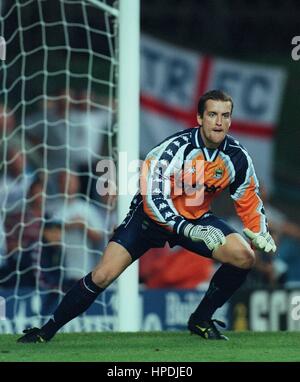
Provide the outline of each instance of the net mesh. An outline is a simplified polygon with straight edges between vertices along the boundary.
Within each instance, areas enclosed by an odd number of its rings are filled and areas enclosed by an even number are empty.
[[[97,180],[101,174],[96,172],[96,165],[103,158],[115,159],[117,150],[116,145],[117,119],[116,112],[117,22],[117,18],[107,11],[105,7],[117,7],[116,2],[109,1],[33,0],[9,0],[1,3],[1,34],[6,40],[7,58],[1,62],[0,81],[0,149],[1,161],[0,184],[0,294],[5,298],[7,319],[0,322],[4,332],[19,332],[27,326],[40,325],[48,316],[70,286],[90,271],[99,258],[116,222],[115,199],[98,195],[96,187]],[[96,312],[103,312],[98,321],[86,315],[73,321],[65,330],[100,330],[110,328],[113,323],[114,297],[108,293],[96,301]]]

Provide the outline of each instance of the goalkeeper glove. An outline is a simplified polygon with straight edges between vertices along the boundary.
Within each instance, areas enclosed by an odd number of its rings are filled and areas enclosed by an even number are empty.
[[[196,225],[189,223],[184,229],[184,235],[189,238],[194,242],[203,241],[209,249],[213,251],[226,242],[226,239],[222,231],[219,229],[209,225],[208,226]]]
[[[243,230],[244,234],[249,238],[255,247],[256,248],[265,252],[268,254],[271,250],[274,254],[277,248],[273,239],[269,232],[260,232],[256,233],[247,228]]]

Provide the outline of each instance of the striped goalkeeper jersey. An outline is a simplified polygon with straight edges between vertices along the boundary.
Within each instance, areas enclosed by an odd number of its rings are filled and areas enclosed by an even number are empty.
[[[168,230],[173,232],[182,233],[186,223],[186,219],[195,219],[200,217],[210,210],[211,201],[228,187],[237,212],[245,227],[255,232],[267,231],[267,224],[262,201],[258,194],[258,182],[250,156],[242,145],[228,134],[218,148],[213,150],[206,148],[201,137],[199,128],[191,128],[177,133],[165,140],[150,151],[145,160],[140,178],[140,191],[138,198],[143,204],[144,212],[154,221]]]

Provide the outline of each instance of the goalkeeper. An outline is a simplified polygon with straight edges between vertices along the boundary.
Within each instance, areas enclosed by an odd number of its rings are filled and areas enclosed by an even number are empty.
[[[140,191],[133,199],[129,213],[123,222],[115,231],[98,265],[68,291],[51,318],[41,329],[33,328],[25,330],[25,335],[17,340],[24,343],[49,341],[62,326],[86,310],[103,290],[108,286],[134,261],[140,257],[149,249],[155,247],[163,247],[167,241],[172,246],[179,245],[202,256],[210,257],[222,263],[212,278],[208,290],[199,305],[189,318],[188,327],[191,332],[206,339],[228,339],[219,330],[216,324],[224,324],[213,318],[214,312],[225,303],[244,282],[255,261],[255,254],[246,240],[222,220],[210,211],[211,201],[228,187],[237,212],[245,227],[244,233],[250,240],[253,246],[268,253],[276,252],[276,246],[269,233],[263,204],[258,194],[258,183],[250,156],[244,148],[237,141],[227,134],[230,127],[233,107],[233,102],[230,96],[219,90],[212,90],[203,95],[198,102],[197,127],[178,132],[158,145],[147,155],[140,178]],[[183,192],[177,192],[183,184]]]

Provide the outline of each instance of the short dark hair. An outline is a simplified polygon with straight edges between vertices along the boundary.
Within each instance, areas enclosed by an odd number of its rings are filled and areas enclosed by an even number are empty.
[[[233,110],[233,101],[230,95],[221,90],[210,90],[201,96],[198,102],[198,113],[202,118],[205,109],[205,105],[207,100],[213,100],[227,102],[227,101],[231,102],[231,114]]]

